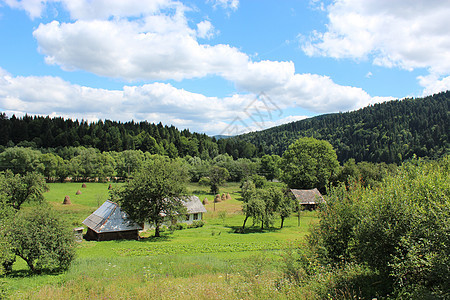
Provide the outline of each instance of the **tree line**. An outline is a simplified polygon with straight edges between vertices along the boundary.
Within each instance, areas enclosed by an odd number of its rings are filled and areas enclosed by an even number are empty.
[[[0,150],[16,146],[37,149],[54,152],[66,147],[76,147],[95,148],[102,152],[120,152],[128,150],[138,150],[152,154],[166,155],[172,158],[191,156],[197,156],[203,159],[213,158],[220,154],[228,154],[235,158],[251,158],[256,156],[256,147],[250,143],[224,139],[217,140],[204,134],[196,133],[191,133],[188,129],[180,130],[173,126],[133,121],[125,123],[107,120],[103,121],[91,122],[66,119],[59,117],[25,116],[18,118],[14,115],[10,118],[4,113],[0,113]]]
[[[281,156],[291,143],[301,137],[312,137],[330,142],[336,150],[338,160],[343,163],[352,158],[357,162],[366,161],[371,162],[400,163],[415,156],[420,157],[438,158],[448,153],[449,145],[448,139],[450,91],[423,98],[398,100],[375,104],[353,112],[330,114],[318,116],[257,132],[250,133],[231,138],[216,139],[205,134],[193,133],[186,129],[180,131],[176,127],[145,122],[119,122],[107,120],[88,123],[87,121],[26,115],[20,118],[0,113],[0,150],[15,146],[28,147],[53,152],[66,147],[78,147],[95,148],[102,152],[119,152],[129,150],[139,150],[153,154],[166,155],[172,158],[191,156],[206,159],[215,157],[220,154],[227,154],[235,159],[261,157],[267,154]]]
[[[241,135],[233,139],[245,142],[250,142],[258,149],[258,153],[282,155],[289,145],[300,137],[312,137],[330,142],[336,150],[338,159],[342,164],[352,158],[357,162],[365,161],[378,163],[382,162],[398,164],[415,156],[435,159],[449,153],[449,115],[450,91],[422,98],[413,98],[391,101],[372,105],[353,112],[327,114],[278,126],[262,131]]]

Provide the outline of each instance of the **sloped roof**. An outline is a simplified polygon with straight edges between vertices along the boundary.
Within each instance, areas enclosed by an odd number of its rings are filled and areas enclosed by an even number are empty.
[[[97,233],[112,232],[134,230],[142,230],[142,227],[129,218],[128,214],[120,209],[119,205],[111,201],[107,200],[94,212],[82,222],[84,224]]]
[[[200,200],[197,196],[188,196],[182,198],[183,202],[183,204],[187,209],[188,214],[201,213],[206,213],[207,211]]]
[[[291,189],[291,191],[300,204],[315,204],[319,203],[324,202],[324,200],[321,194],[317,189],[318,188],[313,188],[315,189],[305,190]]]

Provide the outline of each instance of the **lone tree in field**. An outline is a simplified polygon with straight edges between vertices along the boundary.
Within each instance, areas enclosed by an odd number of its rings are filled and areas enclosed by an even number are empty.
[[[213,166],[210,170],[209,176],[210,180],[210,189],[211,193],[216,194],[219,192],[219,186],[223,184],[230,176],[230,175],[227,169],[222,167],[217,166]]]
[[[171,218],[185,213],[185,208],[182,202],[182,196],[185,190],[185,186],[188,176],[187,171],[176,161],[163,157],[155,157],[134,174],[132,179],[124,185],[122,189],[112,193],[113,200],[117,201],[121,208],[128,213],[131,219],[138,223],[142,223],[147,222],[155,226],[155,238],[160,236],[160,227],[163,222],[165,217]]]
[[[331,178],[337,174],[339,164],[336,153],[332,146],[329,142],[308,137],[304,137],[299,139],[289,146],[289,147],[284,153],[281,159],[280,165],[282,172],[282,180],[291,188],[309,189],[316,188],[322,191],[324,191]]]

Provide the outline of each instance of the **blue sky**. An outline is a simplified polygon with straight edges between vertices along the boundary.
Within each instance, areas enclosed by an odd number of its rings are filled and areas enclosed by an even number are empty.
[[[154,0],[0,0],[0,110],[9,115],[37,114],[95,121],[101,119],[158,122],[209,134],[236,134],[265,128],[325,113],[354,110],[374,103],[407,97],[419,97],[450,89],[450,0],[337,0],[333,1],[303,0],[268,1],[264,0],[208,0],[190,1]]]

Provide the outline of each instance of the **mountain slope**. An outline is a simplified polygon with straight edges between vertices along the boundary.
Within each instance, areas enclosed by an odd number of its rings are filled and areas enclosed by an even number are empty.
[[[343,162],[351,158],[360,161],[398,163],[413,156],[436,158],[449,152],[449,114],[450,91],[423,98],[396,100],[373,105],[356,111],[344,113],[328,114],[286,124],[258,132],[253,132],[236,137],[236,139],[252,143],[263,153],[281,155],[291,143],[300,137],[309,136],[329,141],[336,150],[339,161]]]

